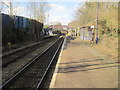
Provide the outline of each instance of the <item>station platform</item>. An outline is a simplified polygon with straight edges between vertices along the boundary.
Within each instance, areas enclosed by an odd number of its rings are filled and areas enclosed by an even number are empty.
[[[118,88],[118,62],[117,64],[116,60],[112,59],[104,54],[98,51],[92,47],[91,46],[89,43],[81,41],[79,37],[73,40],[68,40],[66,41],[70,43],[67,44],[67,48],[63,50],[62,51],[60,55],[59,59],[56,66],[56,69],[53,76],[50,86],[53,90],[56,88]]]

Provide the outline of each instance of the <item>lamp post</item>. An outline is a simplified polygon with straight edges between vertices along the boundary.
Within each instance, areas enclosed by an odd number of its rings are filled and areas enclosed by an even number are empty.
[[[96,28],[97,26],[96,31],[96,44],[98,44],[98,38],[99,40],[98,35],[98,21],[99,17],[98,19],[99,13],[99,0],[98,0],[97,4],[96,15]]]

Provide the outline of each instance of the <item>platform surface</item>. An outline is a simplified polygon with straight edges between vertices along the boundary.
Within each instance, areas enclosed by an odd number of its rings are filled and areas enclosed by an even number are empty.
[[[108,57],[102,53],[101,53],[92,47],[88,44],[83,42],[78,38],[74,40],[72,40],[67,44],[67,48],[66,49],[62,51],[62,54],[60,58],[60,62],[58,64],[58,72],[55,72],[56,76],[53,76],[53,79],[56,81],[52,80],[51,84],[53,86],[50,88],[118,88],[118,63],[116,63],[116,60],[112,59],[109,57]]]

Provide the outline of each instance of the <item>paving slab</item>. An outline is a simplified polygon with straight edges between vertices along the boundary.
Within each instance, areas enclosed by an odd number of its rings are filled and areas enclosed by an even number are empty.
[[[82,41],[78,38],[77,38],[74,40],[68,41],[67,48],[61,52],[59,63],[58,61],[56,69],[57,72],[54,73],[50,88],[118,88],[118,65],[117,61],[109,57],[103,53],[100,52],[91,47],[91,45]]]

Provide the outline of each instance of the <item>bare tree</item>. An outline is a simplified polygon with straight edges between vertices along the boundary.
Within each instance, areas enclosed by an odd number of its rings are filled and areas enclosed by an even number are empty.
[[[4,13],[5,12],[6,12],[11,15],[13,15],[13,2],[10,0],[11,1],[7,1],[1,2],[2,8]],[[6,7],[8,8],[4,11],[4,7]]]
[[[32,14],[31,14],[35,20],[36,18],[37,20],[37,13],[38,9],[37,5],[38,7],[37,2],[30,2],[30,4],[29,8],[30,6],[29,11],[30,9]]]
[[[39,21],[44,23],[46,18],[48,17],[46,15],[45,17],[46,10],[47,12],[49,5],[48,7],[48,3],[47,3],[42,0],[42,2],[39,2],[39,10],[38,19]]]
[[[0,14],[3,10],[3,6],[4,6],[2,1],[1,3],[0,1]]]
[[[30,4],[30,8],[28,9],[30,9],[32,14],[33,14],[34,19],[35,19],[43,23],[44,23],[47,18],[46,13],[49,9],[49,7],[48,3],[44,0],[40,0],[40,2],[31,2],[33,3],[30,2],[29,6]]]
[[[18,14],[19,10],[18,8],[17,10],[18,6],[17,2],[13,2],[12,0],[5,0],[7,1],[0,2],[0,12],[4,12],[7,13],[12,16]]]

